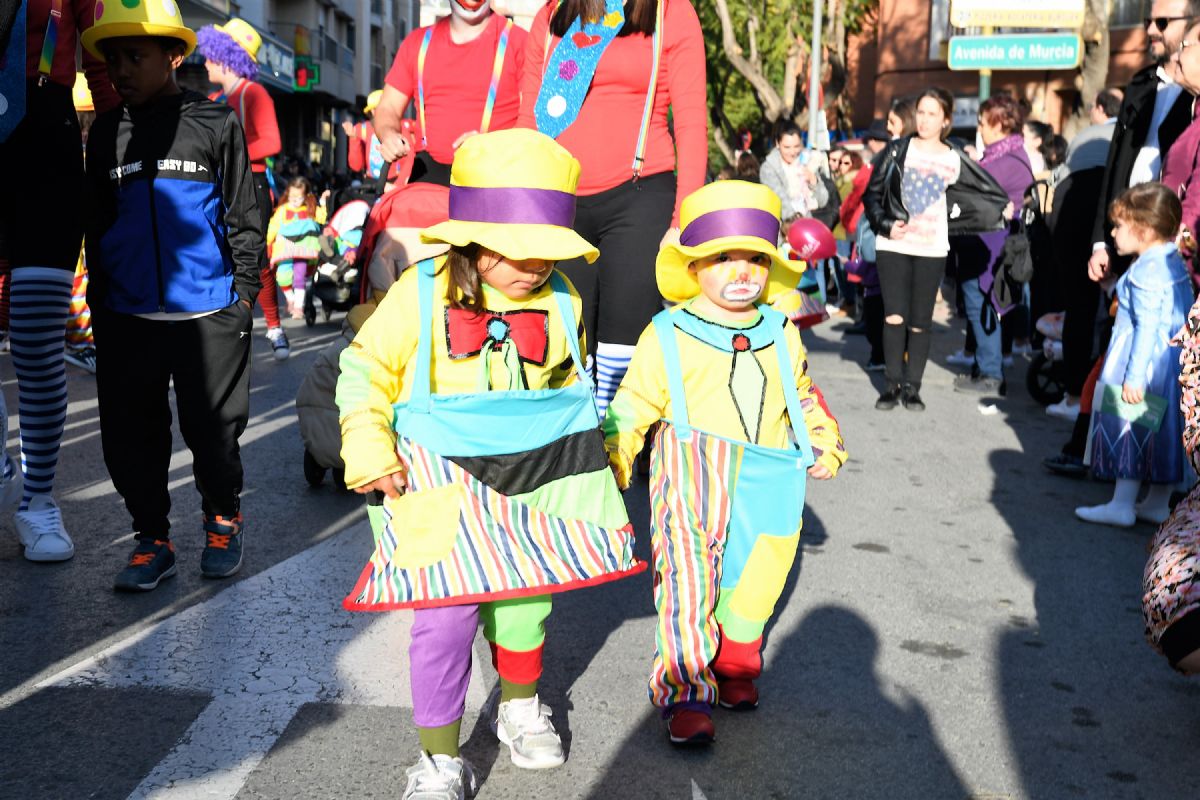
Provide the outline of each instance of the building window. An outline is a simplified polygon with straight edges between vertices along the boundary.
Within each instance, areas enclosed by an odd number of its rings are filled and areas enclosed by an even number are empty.
[[[348,21],[346,27],[346,46],[353,52],[356,46],[356,27],[354,21]]]
[[[1111,28],[1133,28],[1140,27],[1143,23],[1148,0],[1111,0],[1111,8],[1109,22]]]

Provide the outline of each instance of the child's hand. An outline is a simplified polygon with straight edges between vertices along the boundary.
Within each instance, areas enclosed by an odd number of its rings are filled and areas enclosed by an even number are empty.
[[[397,499],[407,491],[407,480],[403,469],[381,477],[372,482],[356,488],[356,493],[365,494],[375,491],[383,492],[388,498]]]
[[[1139,388],[1134,387],[1125,383],[1122,387],[1122,398],[1125,403],[1130,404],[1138,404],[1142,402],[1144,398],[1144,390]]]
[[[822,464],[814,463],[808,470],[808,474],[815,479],[820,480],[827,480],[832,478],[833,476],[830,470]]]

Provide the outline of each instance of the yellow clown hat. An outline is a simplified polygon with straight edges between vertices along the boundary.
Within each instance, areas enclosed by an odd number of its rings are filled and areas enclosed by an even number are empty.
[[[441,241],[456,247],[475,243],[515,260],[538,259],[560,261],[583,257],[594,263],[600,252],[572,229],[576,205],[576,191],[581,165],[566,149],[544,134],[528,129],[509,129],[471,136],[457,149],[452,166],[449,202],[449,220],[422,231],[422,239],[428,242]]]
[[[767,287],[762,299],[768,303],[796,286],[804,266],[802,262],[786,260],[778,251],[777,244],[780,228],[781,201],[773,191],[764,185],[734,180],[712,182],[683,199],[680,211],[681,230],[679,244],[669,244],[660,251],[656,260],[656,278],[659,291],[668,302],[681,303],[700,294],[700,286],[695,274],[688,269],[692,262],[729,250],[746,250],[767,255],[771,258]]]
[[[86,77],[83,72],[77,72],[72,91],[73,104],[76,111],[94,111],[94,102],[88,84]]]
[[[368,94],[365,105],[362,110],[364,114],[370,114],[377,108],[381,101],[383,94],[383,90],[374,90]]]
[[[262,37],[250,24],[240,18],[234,17],[223,25],[213,25],[214,29],[231,37],[236,44],[244,50],[251,59],[257,63],[257,55],[262,42]]]
[[[159,36],[177,39],[185,44],[185,58],[196,48],[196,33],[184,25],[179,7],[174,0],[97,0],[95,7],[94,25],[83,32],[81,39],[82,46],[95,56],[104,60],[104,54],[98,44],[109,38],[144,36]]]

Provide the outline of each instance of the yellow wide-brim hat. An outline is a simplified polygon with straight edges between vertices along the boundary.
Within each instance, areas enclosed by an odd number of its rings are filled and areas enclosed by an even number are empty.
[[[709,184],[687,196],[680,205],[680,243],[663,246],[656,259],[656,278],[659,291],[667,302],[680,303],[699,295],[701,291],[697,277],[688,267],[693,262],[725,251],[746,250],[768,255],[771,260],[767,285],[762,300],[769,303],[785,292],[795,288],[805,267],[803,262],[786,260],[778,251],[777,244],[780,231],[781,199],[765,185],[727,179]]]
[[[257,54],[262,44],[262,37],[250,24],[240,18],[234,17],[222,25],[213,25],[214,29],[231,37],[236,44],[244,50],[251,59],[257,63]],[[149,3],[154,0],[144,0]]]
[[[473,242],[513,260],[541,259],[560,262],[579,257],[594,263],[600,252],[573,230],[580,163],[563,147],[546,135],[530,129],[509,129],[471,136],[457,149],[451,169],[449,205],[450,219],[421,232],[424,242],[440,241],[460,248]]]
[[[131,7],[123,0],[96,0],[94,24],[82,33],[81,44],[90,53],[103,61],[105,56],[98,44],[107,39],[122,37],[159,36],[177,39],[185,44],[185,58],[196,48],[196,33],[184,24],[180,10],[175,0],[141,0]]]
[[[94,111],[94,103],[86,77],[83,72],[77,72],[72,91],[73,104],[76,111]]]
[[[383,90],[374,90],[368,94],[365,105],[362,110],[365,115],[373,112],[375,108],[377,108],[381,101],[383,94]]]

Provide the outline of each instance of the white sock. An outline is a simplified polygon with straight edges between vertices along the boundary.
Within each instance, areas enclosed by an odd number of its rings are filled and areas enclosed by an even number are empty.
[[[1118,505],[1133,508],[1136,503],[1137,497],[1141,487],[1141,481],[1134,479],[1116,479],[1114,487],[1114,493],[1110,505]]]

